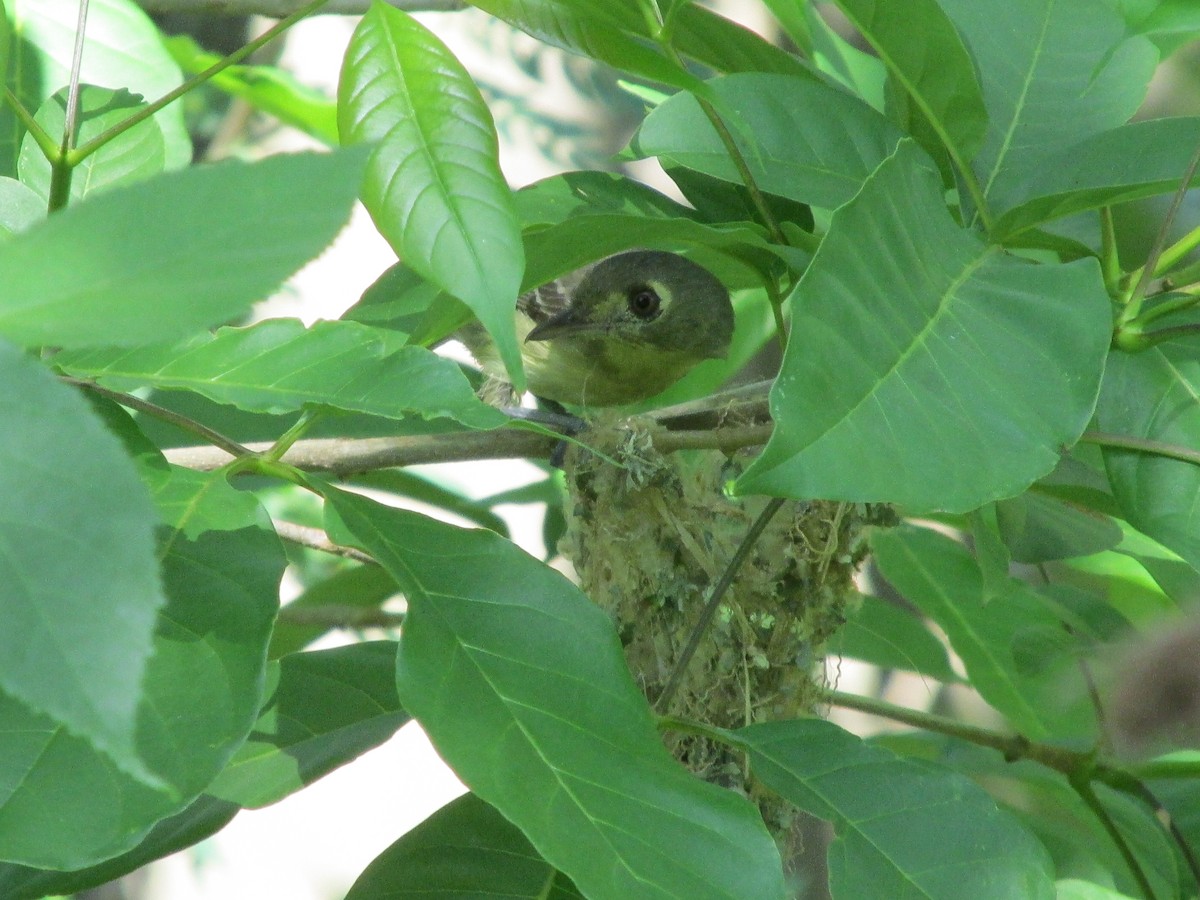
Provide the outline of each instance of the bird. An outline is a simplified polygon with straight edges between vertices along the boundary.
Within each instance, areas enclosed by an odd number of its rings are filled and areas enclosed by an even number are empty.
[[[540,399],[587,408],[620,406],[640,401],[660,393],[705,359],[726,357],[732,337],[735,319],[728,290],[710,271],[676,253],[652,250],[633,250],[611,255],[519,296],[514,312],[529,391]],[[494,343],[477,321],[460,330],[459,337],[491,380],[507,383],[507,374]]]

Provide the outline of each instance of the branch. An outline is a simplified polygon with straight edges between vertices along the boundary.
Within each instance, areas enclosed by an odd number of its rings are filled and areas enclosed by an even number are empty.
[[[234,16],[259,15],[275,18],[282,18],[292,13],[303,5],[304,0],[135,0],[143,9],[150,13],[165,14],[170,13],[203,14],[217,16]],[[465,0],[385,0],[389,5],[408,12],[421,11],[456,11],[467,7]],[[364,14],[370,6],[370,0],[331,0],[323,10],[322,14]]]
[[[369,564],[377,564],[373,557],[355,548],[333,543],[323,530],[276,519],[273,523],[274,529],[280,538],[299,545]]]
[[[550,458],[559,440],[554,435],[518,428],[506,428],[485,432],[463,432],[377,438],[334,438],[298,440],[292,445],[279,461],[305,471],[319,471],[341,476],[419,464],[516,458]],[[688,449],[717,449],[728,453],[765,443],[772,432],[765,393],[768,382],[759,382],[653,412],[653,420],[668,430],[655,434],[654,445],[663,454]],[[213,445],[169,449],[163,452],[170,463],[202,471],[217,470],[231,461],[231,453]],[[243,454],[264,454],[275,445],[271,442],[258,442],[241,447]]]
[[[746,533],[717,583],[713,588],[701,613],[693,627],[687,644],[676,661],[666,684],[654,704],[655,711],[666,711],[679,685],[725,594],[764,530],[785,501],[781,498],[773,498],[762,511]]]
[[[371,627],[386,628],[397,628],[403,624],[404,614],[382,610],[375,607],[359,607],[348,605],[304,606],[288,605],[281,608],[277,618],[281,622],[293,625],[335,628],[358,629]]]

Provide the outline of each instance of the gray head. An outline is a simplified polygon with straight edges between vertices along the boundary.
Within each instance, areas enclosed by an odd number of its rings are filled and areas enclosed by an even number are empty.
[[[603,332],[633,344],[641,344],[682,352],[699,359],[724,356],[731,340],[734,320],[728,291],[709,271],[677,254],[662,251],[634,250],[607,257],[588,268],[570,293],[569,308],[531,331],[527,340],[547,340],[570,335],[596,335]]]

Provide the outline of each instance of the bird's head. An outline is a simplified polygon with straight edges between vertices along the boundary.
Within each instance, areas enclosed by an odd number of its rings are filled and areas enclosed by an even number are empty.
[[[589,268],[570,292],[566,307],[531,330],[525,340],[548,341],[570,337],[654,348],[700,359],[725,357],[732,337],[734,318],[728,290],[709,271],[675,253],[637,249],[607,257]]]

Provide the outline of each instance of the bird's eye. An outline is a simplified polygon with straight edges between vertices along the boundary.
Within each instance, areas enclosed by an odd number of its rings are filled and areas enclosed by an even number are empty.
[[[661,301],[659,295],[652,289],[643,287],[637,289],[630,293],[628,301],[628,309],[637,317],[646,320],[654,318],[660,311]]]

